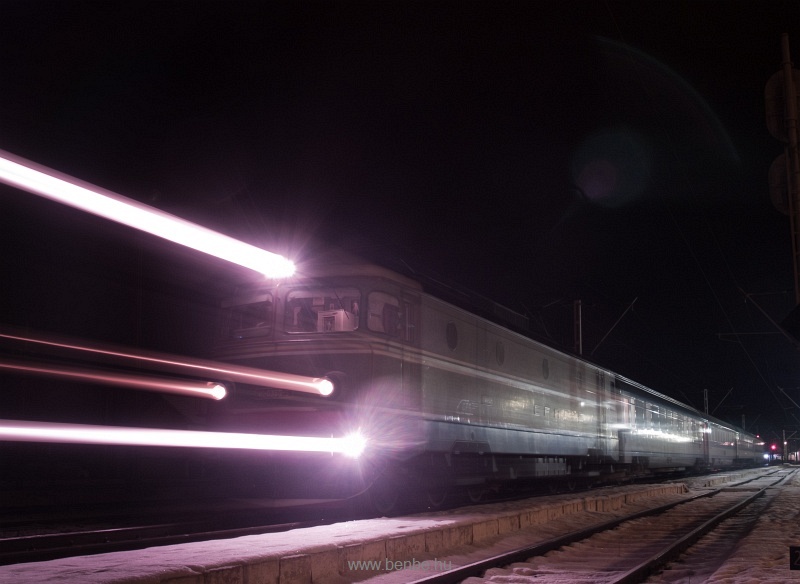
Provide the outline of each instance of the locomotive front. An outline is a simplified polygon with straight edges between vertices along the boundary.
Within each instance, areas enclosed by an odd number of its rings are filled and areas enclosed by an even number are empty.
[[[331,380],[334,392],[325,396],[237,383],[224,403],[213,415],[212,425],[224,431],[257,432],[289,436],[349,436],[364,440],[365,450],[357,460],[303,453],[266,454],[260,480],[274,492],[297,494],[299,488],[307,497],[348,497],[368,489],[394,461],[414,456],[421,447],[419,417],[420,389],[404,364],[404,355],[417,330],[409,290],[415,286],[410,282],[399,282],[376,267],[318,269],[272,286],[248,286],[224,301],[220,328],[214,358],[250,367]]]

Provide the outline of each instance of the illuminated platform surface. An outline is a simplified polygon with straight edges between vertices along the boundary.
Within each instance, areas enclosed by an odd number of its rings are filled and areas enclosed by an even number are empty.
[[[644,504],[685,496],[686,483],[666,485],[626,486],[595,492],[483,505],[466,509],[393,518],[355,521],[287,532],[212,541],[0,567],[0,581],[21,584],[59,583],[280,584],[366,582],[373,584],[391,584],[413,581],[440,571],[475,561],[483,556],[543,540],[633,511]],[[800,573],[789,571],[789,545],[800,545],[800,478],[781,489],[756,526],[730,560],[705,581],[733,583],[755,582],[784,583]],[[733,474],[715,478],[716,483],[742,476]],[[695,488],[704,486],[694,480]]]

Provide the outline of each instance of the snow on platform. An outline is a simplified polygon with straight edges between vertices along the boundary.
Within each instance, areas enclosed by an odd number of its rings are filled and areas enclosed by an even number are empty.
[[[590,492],[483,505],[435,513],[420,514],[403,517],[353,521],[285,532],[150,548],[131,552],[119,552],[0,567],[0,583],[29,584],[55,583],[240,584],[339,584],[358,581],[406,582],[473,560],[475,555],[497,547],[503,540],[513,545],[548,539],[557,531],[571,531],[588,524],[598,523],[642,505],[645,500],[682,497],[687,490],[685,483],[627,486]],[[800,505],[795,504],[791,517],[800,536],[800,526],[796,523]],[[800,502],[800,490],[798,486],[795,503]]]

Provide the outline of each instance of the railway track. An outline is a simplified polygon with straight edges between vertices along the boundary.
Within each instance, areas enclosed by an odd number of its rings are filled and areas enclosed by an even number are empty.
[[[743,535],[753,514],[726,525],[720,532],[704,537],[727,519],[735,516],[763,497],[769,487],[779,485],[797,470],[777,472],[706,492],[682,501],[643,511],[571,533],[531,546],[510,551],[470,564],[415,580],[413,584],[476,584],[506,582],[557,583],[627,584],[642,582],[685,552],[703,538],[705,550],[714,549],[721,559],[734,547],[730,537]],[[690,565],[693,560],[706,571],[715,561],[705,553],[686,554],[680,569],[695,573],[697,566]]]

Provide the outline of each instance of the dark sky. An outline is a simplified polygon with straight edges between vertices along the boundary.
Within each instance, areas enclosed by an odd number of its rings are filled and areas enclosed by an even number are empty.
[[[766,171],[783,146],[769,135],[764,120],[764,85],[781,64],[781,34],[787,31],[800,59],[800,4],[795,1],[556,2],[305,2],[37,2],[5,0],[0,28],[0,148],[303,261],[324,246],[344,247],[368,258],[439,275],[526,314],[556,346],[571,346],[572,301],[583,301],[584,351],[593,360],[702,409],[704,387],[715,415],[764,431],[800,425],[800,370],[797,353],[741,291],[749,293],[777,321],[794,307],[789,221],[770,202]],[[193,321],[180,292],[211,298],[229,272],[194,256],[7,187],[1,187],[5,321],[86,336],[169,347],[186,333],[183,324],[166,340],[149,340],[142,323],[156,320],[143,296],[169,298],[170,312]]]

